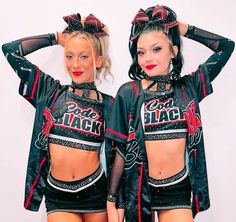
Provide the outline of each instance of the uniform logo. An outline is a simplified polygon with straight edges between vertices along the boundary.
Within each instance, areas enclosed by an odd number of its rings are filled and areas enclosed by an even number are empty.
[[[49,109],[47,108],[45,108],[43,112],[44,122],[41,132],[38,135],[38,137],[36,141],[35,142],[35,146],[40,149],[47,150],[47,146],[48,136],[51,129],[54,124],[53,118]]]
[[[79,106],[76,102],[70,101],[66,103],[67,107],[67,112],[60,118],[56,120],[55,125],[56,126],[64,127],[70,129],[83,132],[89,134],[96,135],[100,135],[101,133],[101,129],[102,123],[100,120],[100,116],[98,112],[91,107],[87,108],[86,109]]]
[[[198,144],[200,141],[202,133],[202,130],[201,125],[202,127],[200,116],[196,111],[196,104],[193,100],[186,108],[184,111],[184,116],[187,121],[188,127],[188,132],[190,140],[189,143],[189,148],[190,148],[194,145]]]
[[[178,107],[174,106],[174,102],[172,98],[162,102],[158,99],[154,99],[146,103],[145,108],[144,120],[145,126],[152,125],[168,123],[179,121],[184,121],[184,117],[182,112],[180,111]]]
[[[137,140],[135,131],[133,127],[132,128],[133,121],[132,116],[129,120],[129,130],[128,134],[129,134],[128,138],[127,151],[125,165],[125,170],[131,169],[135,164],[136,163],[140,164],[141,162],[142,164],[142,160],[140,151],[140,147]]]

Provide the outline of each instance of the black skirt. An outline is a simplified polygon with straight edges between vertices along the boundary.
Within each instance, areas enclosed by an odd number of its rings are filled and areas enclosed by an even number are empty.
[[[149,186],[151,197],[151,204],[152,210],[165,210],[172,209],[185,208],[190,209],[191,207],[191,189],[190,178],[189,178],[187,170],[184,168],[182,171],[175,175],[171,177],[161,180],[156,180],[154,179],[149,177]]]
[[[46,210],[48,214],[54,212],[66,212],[85,213],[89,213],[106,211],[107,184],[106,177],[101,165],[94,173],[80,180],[74,181],[61,181],[54,178],[49,174],[46,185],[45,200]]]

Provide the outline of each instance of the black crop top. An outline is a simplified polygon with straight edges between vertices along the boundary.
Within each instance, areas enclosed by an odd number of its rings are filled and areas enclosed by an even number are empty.
[[[145,140],[163,140],[167,139],[186,138],[188,130],[187,129],[187,123],[182,111],[176,106],[175,106],[173,98],[172,99],[173,92],[167,92],[167,94],[162,96],[158,95],[158,93],[148,90],[143,91],[145,95],[144,118],[144,124]]]
[[[54,124],[50,132],[49,137],[49,143],[57,144],[69,147],[87,150],[94,151],[99,150],[104,139],[104,108],[103,103],[98,101],[82,97],[77,95],[70,91],[66,91],[57,100],[55,108],[53,112],[54,119]]]

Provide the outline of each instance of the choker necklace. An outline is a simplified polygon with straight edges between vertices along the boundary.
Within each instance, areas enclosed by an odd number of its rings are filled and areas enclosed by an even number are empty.
[[[150,81],[154,81],[145,89],[148,90],[153,86],[156,84],[157,86],[157,92],[165,92],[166,90],[166,86],[167,84],[171,84],[171,79],[170,74],[164,75],[153,76],[151,77],[149,76],[145,73],[143,73],[144,80],[145,79]]]
[[[76,89],[82,90],[83,92],[82,97],[89,98],[90,94],[90,90],[94,90],[96,92],[98,100],[99,98],[99,94],[97,90],[97,88],[94,81],[92,82],[79,83],[75,83],[73,80],[71,86],[73,90],[74,93]]]

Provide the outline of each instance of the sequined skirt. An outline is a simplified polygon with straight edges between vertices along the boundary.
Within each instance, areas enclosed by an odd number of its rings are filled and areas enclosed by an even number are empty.
[[[165,210],[172,209],[185,208],[190,209],[191,207],[191,188],[190,179],[188,175],[188,172],[185,167],[184,169],[177,174],[168,178],[159,180],[154,179],[150,177],[149,178],[148,180],[150,193],[151,195],[151,204],[152,210]]]
[[[54,178],[49,174],[46,185],[45,200],[46,210],[48,214],[54,212],[66,212],[85,213],[89,213],[106,211],[107,184],[107,180],[106,179],[105,174],[101,166],[95,171],[95,172],[88,176],[80,180],[72,181],[61,181]]]

